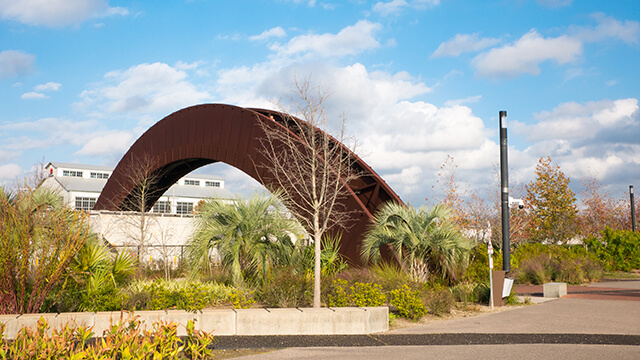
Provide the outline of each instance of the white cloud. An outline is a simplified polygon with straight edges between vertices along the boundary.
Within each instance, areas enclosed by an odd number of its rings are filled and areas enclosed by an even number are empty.
[[[0,165],[0,179],[7,180],[11,180],[15,179],[22,174],[23,170],[19,165],[15,164],[7,164],[3,165]]]
[[[552,61],[562,65],[576,61],[583,51],[582,44],[579,40],[565,35],[555,38],[542,38],[535,30],[531,30],[514,43],[490,50],[475,57],[472,62],[476,68],[478,76],[487,77],[515,77],[524,74],[538,75],[540,71],[539,64],[548,61]]]
[[[43,148],[49,148],[61,144],[70,144],[81,145],[85,141],[85,135],[97,130],[98,126],[97,122],[93,121],[85,121],[77,122],[52,118],[45,118],[34,121],[11,123],[0,125],[0,134],[3,130],[7,130],[13,137],[2,138],[3,148],[13,150],[19,150]]]
[[[34,86],[34,90],[39,91],[58,91],[62,85],[60,83],[52,82],[47,82],[46,84],[42,84]]]
[[[639,43],[640,33],[640,22],[625,20],[624,22],[616,20],[615,18],[607,16],[601,13],[597,13],[592,16],[599,23],[594,27],[572,27],[571,30],[574,36],[586,42],[592,42],[601,41],[609,39],[615,39],[620,40],[630,45],[636,45]]]
[[[1,52],[0,53],[0,78],[11,78],[26,75],[32,73],[35,69],[35,55],[29,54],[22,51],[12,50],[6,50]]]
[[[408,1],[404,0],[392,0],[387,2],[381,1],[376,2],[372,8],[373,12],[386,16],[399,13],[401,11],[405,8],[409,8],[419,10],[423,10],[435,6],[439,5],[440,0],[412,0]]]
[[[90,18],[114,15],[127,15],[129,10],[119,7],[109,7],[108,1],[104,0],[49,0],[45,1],[39,0],[0,0],[0,16],[5,19],[11,19],[29,25],[55,27],[59,27],[81,23]]]
[[[604,129],[620,128],[634,124],[633,115],[638,109],[638,100],[632,98],[612,101],[606,100],[581,104],[573,102],[562,104],[550,111],[545,111],[534,114],[535,124],[527,125],[518,122],[514,123],[514,130],[528,137],[532,141],[538,141],[548,139],[593,139]]]
[[[556,8],[563,7],[571,5],[572,1],[573,0],[537,0],[538,3],[543,6],[551,8]]]
[[[280,27],[276,27],[271,29],[263,31],[261,34],[249,37],[249,40],[254,41],[259,41],[266,40],[273,37],[282,37],[286,36],[286,32]]]
[[[21,99],[47,99],[50,97],[45,94],[41,92],[46,91],[58,91],[62,85],[59,83],[52,82],[48,82],[45,84],[39,84],[34,87],[35,92],[28,92],[21,95]]]
[[[514,121],[512,128],[517,134],[526,135],[533,144],[524,151],[533,159],[545,156],[551,156],[571,178],[577,178],[597,173],[603,178],[608,178],[615,182],[615,175],[640,170],[640,112],[637,98],[614,100],[603,100],[581,104],[572,102],[561,104],[552,110],[540,112],[534,115],[536,123],[529,125]]]
[[[276,44],[272,45],[270,49],[281,55],[288,55],[311,54],[314,56],[326,57],[338,57],[358,54],[364,51],[376,48],[380,46],[374,35],[381,28],[380,24],[371,22],[364,20],[360,20],[355,25],[346,27],[336,34],[329,33],[318,35],[313,34],[296,36],[284,45]]]
[[[431,56],[431,58],[444,57],[448,56],[455,57],[467,52],[476,52],[500,43],[501,40],[496,38],[480,38],[480,33],[474,33],[472,34],[457,34],[451,39],[445,42],[441,43]]]
[[[333,93],[325,103],[329,118],[337,118],[344,113],[348,118],[348,131],[360,141],[358,154],[374,168],[390,185],[404,196],[419,194],[419,198],[429,191],[438,169],[448,154],[461,158],[461,166],[491,177],[491,167],[498,154],[497,145],[489,139],[490,133],[484,127],[483,121],[473,114],[470,108],[459,104],[478,101],[479,97],[469,97],[441,108],[414,99],[431,91],[430,87],[405,72],[392,73],[370,70],[358,62],[344,66],[304,59],[292,59],[281,56],[271,56],[268,61],[250,66],[240,66],[219,71],[215,88],[224,102],[246,106],[273,108],[269,100],[287,98],[282,95],[291,92],[293,78],[304,79],[310,77],[314,84]]]
[[[386,175],[384,180],[390,183],[396,184],[396,189],[402,193],[409,194],[413,192],[419,188],[423,175],[421,166],[414,165],[403,169],[402,168],[400,172],[387,174]]]
[[[317,1],[315,0],[287,0],[289,1],[297,4],[304,3],[302,4],[306,3],[309,7],[311,7],[315,6]]]
[[[21,99],[43,99],[50,98],[44,94],[36,92],[28,92],[21,95]]]
[[[384,117],[373,115],[371,130],[367,135],[371,136],[371,146],[375,146],[379,149],[386,149],[404,152],[406,156],[404,160],[389,158],[387,163],[391,165],[406,161],[411,161],[411,153],[425,153],[433,151],[450,151],[474,149],[480,147],[484,141],[485,128],[482,120],[474,116],[470,108],[457,105],[439,108],[431,104],[420,102],[412,102],[402,101],[383,112]],[[389,121],[390,117],[394,121]]]
[[[182,64],[177,67],[172,67],[164,63],[155,63],[151,64],[140,64],[123,71],[113,71],[104,75],[105,82],[85,91],[81,95],[84,101],[76,105],[81,108],[96,108],[109,113],[130,113],[163,114],[181,109],[187,106],[198,104],[210,98],[210,96],[206,91],[202,91],[189,81],[187,72],[177,68],[193,67]]]
[[[394,0],[387,2],[383,2],[381,1],[376,3],[373,7],[373,11],[379,13],[383,15],[387,15],[398,12],[402,8],[408,6],[408,3],[404,0]]]
[[[5,162],[11,160],[13,160],[17,155],[18,157],[19,153],[14,151],[5,151],[1,149],[0,150],[0,162]]]
[[[75,153],[77,155],[86,155],[93,156],[102,155],[123,154],[129,149],[134,140],[134,133],[127,131],[113,131],[106,133],[100,133],[89,139],[80,150]]]
[[[456,105],[468,104],[475,103],[479,102],[482,97],[481,95],[475,95],[477,96],[472,96],[465,98],[461,99],[449,100],[444,103],[445,107],[450,107]]]

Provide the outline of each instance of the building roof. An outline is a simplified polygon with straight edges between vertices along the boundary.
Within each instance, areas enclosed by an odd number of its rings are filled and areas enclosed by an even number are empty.
[[[107,166],[91,165],[71,163],[55,162],[50,162],[47,166],[51,165],[56,168],[66,168],[83,170],[106,171],[113,171],[115,168]]]
[[[234,195],[226,189],[217,187],[203,186],[173,185],[165,192],[164,196],[168,196],[186,198],[206,198],[210,197],[226,199],[233,199]],[[71,177],[57,177],[56,175],[55,179],[67,192],[87,192],[100,193],[104,187],[108,179],[79,178]]]
[[[70,177],[58,177],[54,177],[59,184],[67,191],[84,192],[93,192],[100,193],[105,185],[107,181],[106,179],[94,179]]]
[[[233,199],[234,195],[230,192],[224,188],[215,187],[207,186],[193,186],[173,185],[165,192],[164,196],[172,197],[173,196],[177,197],[190,198],[207,198],[211,197],[223,199]]]
[[[183,177],[183,178],[188,179],[192,179],[209,180],[213,180],[224,181],[224,178],[221,177],[216,175],[198,174],[188,174]]]
[[[92,171],[102,171],[113,172],[114,168],[109,166],[90,165],[73,163],[55,162],[50,162],[47,166],[51,165],[56,168],[63,168],[83,170]],[[213,175],[192,173],[193,174],[187,174],[182,178],[190,179],[209,180],[213,180],[224,181],[224,178],[217,175]]]

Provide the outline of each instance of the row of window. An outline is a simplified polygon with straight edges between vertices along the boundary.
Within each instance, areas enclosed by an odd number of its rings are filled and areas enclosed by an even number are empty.
[[[92,172],[90,174],[91,179],[92,178],[103,179],[107,179],[109,178],[109,174],[108,173]]]
[[[176,214],[184,215],[193,213],[193,203],[189,202],[176,202]],[[152,210],[153,213],[171,213],[171,204],[166,201],[157,201]]]
[[[177,202],[176,211],[177,214],[183,214],[181,215],[190,214],[193,212],[193,203],[189,202]]]
[[[63,170],[63,176],[72,177],[83,177],[83,171],[67,170]],[[90,177],[100,179],[109,179],[109,173],[94,172],[90,172]],[[193,180],[185,179],[184,182],[185,185],[197,186],[201,185],[199,180]],[[221,183],[218,181],[205,181],[205,186],[212,187],[221,187]]]
[[[153,207],[152,210],[153,213],[170,213],[171,211],[171,207],[169,202],[165,201],[157,201]]]
[[[222,184],[218,181],[206,181],[205,184],[205,186],[216,187],[220,187],[221,185]]]
[[[83,172],[81,171],[67,170],[63,170],[63,176],[72,177],[81,177],[83,176]]]
[[[96,198],[86,197],[76,197],[75,200],[75,209],[78,210],[88,211],[92,209],[95,205],[97,199]]]
[[[87,197],[75,197],[75,209],[78,210],[87,211],[92,210],[96,203],[97,198]],[[177,202],[176,211],[177,214],[186,215],[192,213],[194,204],[190,202]],[[171,213],[171,206],[169,202],[165,201],[157,201],[152,210],[153,213]]]
[[[185,179],[184,182],[185,185],[198,186],[200,186],[200,182],[199,180],[195,180]],[[205,186],[212,187],[221,187],[221,183],[218,181],[205,181]]]

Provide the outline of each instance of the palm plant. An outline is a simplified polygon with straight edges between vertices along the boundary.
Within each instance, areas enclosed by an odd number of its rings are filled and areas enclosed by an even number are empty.
[[[74,260],[71,275],[73,282],[72,286],[80,298],[77,304],[72,304],[82,311],[96,311],[106,307],[110,310],[120,310],[118,287],[125,284],[137,270],[137,259],[130,251],[121,251],[114,256],[98,238],[93,238],[87,242],[82,250]]]
[[[71,267],[71,275],[77,284],[82,287],[86,287],[86,291],[97,290],[101,287],[92,287],[91,284],[101,284],[108,283],[115,286],[124,284],[137,270],[137,261],[131,252],[122,250],[113,256],[104,244],[100,240],[95,237],[91,237],[85,244],[74,260]]]
[[[421,208],[417,211],[412,207],[408,207],[401,204],[391,202],[385,204],[375,216],[373,224],[366,234],[361,247],[361,257],[365,263],[369,261],[376,263],[382,259],[381,248],[387,246],[395,256],[402,269],[409,273],[415,280],[426,281],[431,274],[439,274],[444,280],[454,281],[468,260],[468,255],[473,243],[464,238],[451,219],[451,212],[446,206],[437,205],[430,209]]]
[[[299,223],[285,215],[282,206],[275,196],[254,195],[245,200],[239,199],[232,203],[227,203],[223,200],[215,199],[208,199],[196,209],[196,230],[190,242],[188,257],[191,269],[194,273],[202,267],[210,268],[211,264],[210,255],[213,249],[217,249],[221,257],[223,266],[228,268],[233,284],[244,284],[243,272],[254,273],[263,281],[270,266],[279,259],[285,261],[282,256],[277,253],[282,251],[295,248],[277,240],[288,238],[290,234],[298,235],[302,233]]]

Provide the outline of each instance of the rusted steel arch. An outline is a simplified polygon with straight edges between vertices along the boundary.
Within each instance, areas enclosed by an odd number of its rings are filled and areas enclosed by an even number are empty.
[[[100,210],[126,210],[131,201],[135,185],[126,175],[127,170],[132,168],[137,160],[144,157],[153,159],[155,170],[159,177],[154,194],[145,205],[146,210],[150,210],[159,197],[173,184],[179,179],[194,170],[205,165],[217,162],[222,162],[241,170],[267,187],[275,185],[265,167],[268,163],[262,154],[260,139],[265,139],[264,125],[284,131],[289,131],[284,125],[292,116],[269,110],[241,108],[236,106],[219,104],[204,104],[190,107],[180,110],[164,118],[147,130],[132,146],[120,161],[105,186],[93,209]],[[380,205],[387,201],[402,202],[395,192],[361,159],[332,137],[335,146],[341,147],[347,156],[353,159],[353,166],[356,173],[362,175],[346,184],[351,195],[343,200],[343,204],[350,212],[352,226],[343,232],[340,252],[353,263],[360,263],[359,246],[370,220]]]

